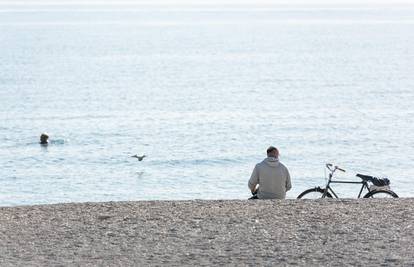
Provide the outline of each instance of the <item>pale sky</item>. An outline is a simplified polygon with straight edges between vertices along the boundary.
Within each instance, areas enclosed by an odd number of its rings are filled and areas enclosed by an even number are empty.
[[[9,0],[0,0],[0,4],[15,5],[35,4],[38,5],[77,5],[81,4],[90,5],[308,5],[330,5],[328,6],[342,5],[414,5],[414,0],[142,0],[128,1],[122,0],[118,1],[110,0],[76,0],[72,1],[64,0],[17,0],[13,1]]]

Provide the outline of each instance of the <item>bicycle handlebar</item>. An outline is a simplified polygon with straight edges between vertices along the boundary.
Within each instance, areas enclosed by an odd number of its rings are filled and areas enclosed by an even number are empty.
[[[326,168],[330,170],[331,171],[332,171],[331,167],[334,166],[330,163],[327,163],[326,166]]]
[[[340,168],[337,166],[334,167],[340,171],[345,172],[346,172],[344,169]]]
[[[333,166],[333,164],[329,163],[327,163],[326,165],[326,169],[327,168],[332,172],[336,171],[337,170],[344,172],[346,172],[345,170],[337,166]]]

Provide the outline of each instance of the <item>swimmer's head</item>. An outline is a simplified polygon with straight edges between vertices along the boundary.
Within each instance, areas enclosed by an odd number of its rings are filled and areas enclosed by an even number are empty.
[[[48,144],[48,140],[49,136],[47,133],[42,133],[40,137],[40,144]]]

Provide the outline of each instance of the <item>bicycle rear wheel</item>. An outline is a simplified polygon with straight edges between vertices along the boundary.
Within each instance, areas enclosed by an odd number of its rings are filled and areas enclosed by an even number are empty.
[[[306,190],[300,194],[297,198],[298,199],[315,199],[322,198],[323,194],[324,194],[325,190],[319,187],[315,187],[317,188],[313,188]],[[327,192],[325,197],[330,198],[332,198],[332,195],[328,192]]]
[[[365,198],[399,198],[397,194],[394,192],[390,190],[375,190],[367,193],[364,197]]]

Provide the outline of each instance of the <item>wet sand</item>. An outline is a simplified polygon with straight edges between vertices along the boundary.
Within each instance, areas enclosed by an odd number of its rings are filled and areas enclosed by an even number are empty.
[[[97,266],[212,265],[294,265],[309,266],[332,265],[354,265],[386,266],[393,265],[414,266],[414,199],[363,200],[321,200],[249,201],[245,200],[205,201],[154,201],[65,204],[0,208],[0,266]]]

